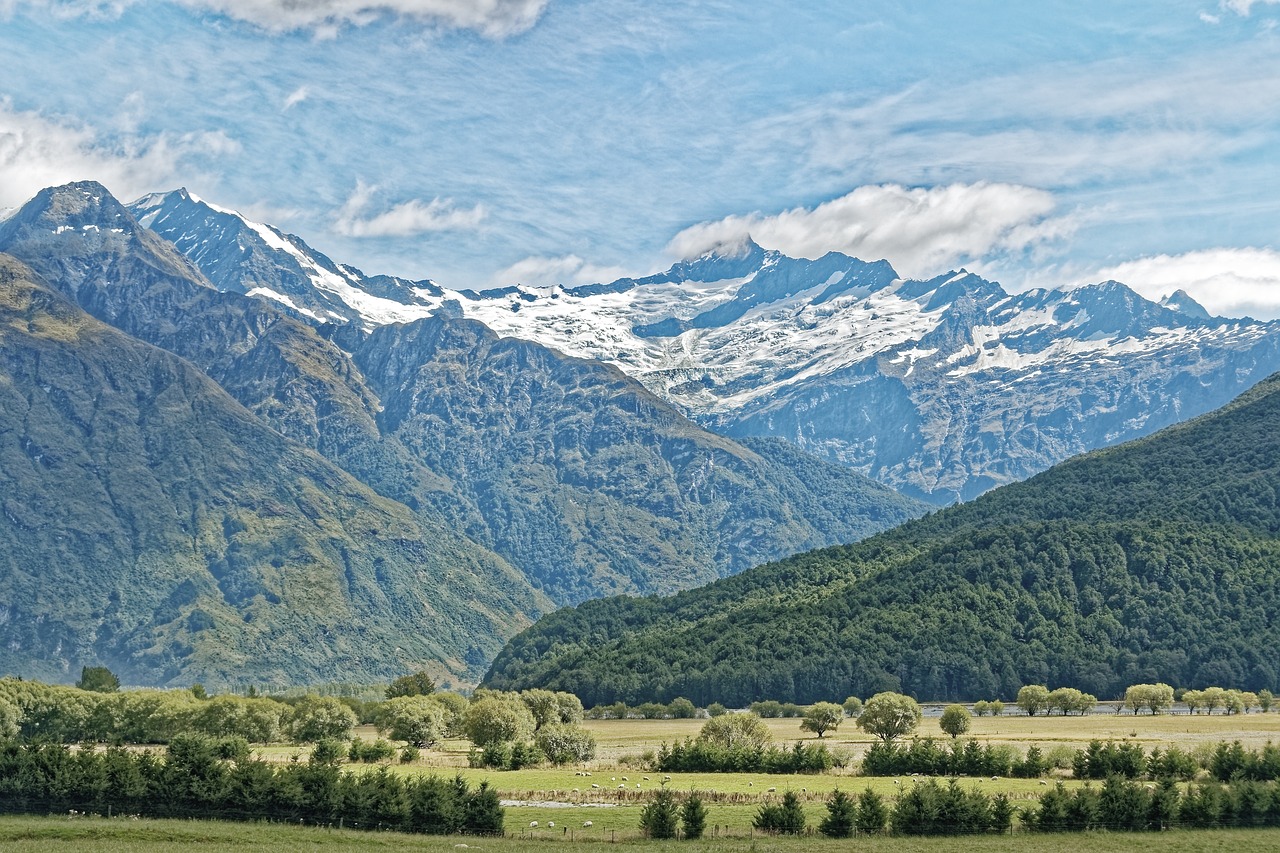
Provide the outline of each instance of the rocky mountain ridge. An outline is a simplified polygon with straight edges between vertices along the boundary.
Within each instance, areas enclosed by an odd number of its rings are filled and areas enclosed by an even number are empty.
[[[252,292],[311,313],[313,320],[375,327],[441,311],[479,320],[498,333],[537,342],[569,355],[613,364],[700,424],[732,437],[775,436],[935,504],[970,498],[992,487],[1026,477],[1076,453],[1134,438],[1222,405],[1280,366],[1280,323],[1213,317],[1182,291],[1153,303],[1119,282],[1108,282],[1072,290],[1036,289],[1011,295],[998,284],[962,270],[919,281],[904,280],[884,261],[870,263],[833,252],[815,260],[789,258],[747,240],[677,264],[655,276],[574,287],[513,286],[478,292],[442,288],[438,284],[371,277],[321,256],[300,240],[222,210],[217,215],[243,224],[219,230],[207,226],[214,209],[183,192],[147,197],[131,207],[143,220],[181,247],[206,272],[219,288]],[[234,229],[242,253],[272,261],[235,263],[228,236]]]

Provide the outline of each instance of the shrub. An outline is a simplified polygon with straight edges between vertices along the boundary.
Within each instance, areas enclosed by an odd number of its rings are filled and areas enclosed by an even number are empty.
[[[761,806],[753,822],[754,827],[762,831],[784,834],[800,834],[804,832],[806,824],[803,808],[797,795],[792,791],[786,791],[783,796],[781,803]]]
[[[837,788],[832,793],[828,799],[826,805],[828,813],[819,826],[819,832],[829,837],[836,838],[847,838],[852,836],[854,830],[857,808],[855,800]]]
[[[682,832],[686,840],[695,840],[701,838],[704,832],[707,816],[707,812],[702,800],[696,791],[691,791],[681,807],[680,814]]]
[[[677,808],[673,793],[665,788],[661,788],[655,795],[653,800],[642,809],[640,819],[640,827],[650,839],[670,839],[675,837],[677,826]]]
[[[536,741],[537,746],[550,762],[557,765],[586,762],[595,757],[597,744],[594,735],[579,727],[561,723],[553,723],[545,726],[537,732]]]

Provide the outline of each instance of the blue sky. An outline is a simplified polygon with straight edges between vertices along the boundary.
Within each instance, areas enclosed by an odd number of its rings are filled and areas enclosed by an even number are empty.
[[[664,0],[233,0],[0,0],[0,207],[16,206],[44,185],[93,177],[125,199],[178,186],[291,231],[335,258],[374,272],[433,278],[450,287],[588,281],[649,272],[748,232],[764,245],[812,257],[830,249],[891,261],[906,275],[928,275],[963,265],[1017,288],[1119,278],[1156,297],[1181,285],[1216,311],[1280,317],[1280,0],[1094,3],[896,2],[668,2]]]

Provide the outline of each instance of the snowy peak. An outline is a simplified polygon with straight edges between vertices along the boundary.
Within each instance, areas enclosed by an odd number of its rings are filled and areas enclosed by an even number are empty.
[[[98,182],[86,181],[45,189],[3,221],[5,231],[11,234],[21,230],[49,228],[60,235],[74,230],[86,236],[124,235],[134,233],[137,223],[125,208]]]
[[[1172,294],[1163,298],[1159,304],[1168,309],[1198,320],[1210,320],[1211,316],[1207,310],[1184,290],[1179,289]]]
[[[356,323],[368,326],[412,320],[424,313],[405,308],[435,308],[443,291],[430,281],[414,282],[387,276],[368,277],[354,267],[338,264],[306,244],[301,238],[208,203],[185,189],[144,196],[128,206],[144,225],[172,242],[185,255],[199,266],[218,289],[270,299],[315,322]]]

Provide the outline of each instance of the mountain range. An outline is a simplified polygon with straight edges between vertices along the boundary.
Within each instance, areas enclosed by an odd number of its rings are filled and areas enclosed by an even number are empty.
[[[1215,409],[1280,367],[1280,323],[1213,317],[1181,290],[1156,304],[1114,281],[1069,290],[1037,289],[1011,295],[998,284],[961,269],[926,280],[903,280],[886,261],[867,262],[833,252],[815,260],[790,258],[746,240],[681,262],[653,276],[572,287],[515,285],[483,291],[447,289],[432,281],[373,276],[332,261],[297,238],[179,191],[145,197],[129,207],[141,222],[172,241],[221,290],[263,296],[319,323],[351,324],[367,329],[445,312],[481,321],[494,332],[616,367],[701,426],[731,437],[775,437],[936,505],[969,499],[995,486],[1023,479],[1075,454],[1127,440]]]
[[[448,310],[377,325],[338,315],[340,306],[301,284],[293,302],[261,298],[261,284],[214,282],[172,242],[145,227],[100,184],[86,182],[45,190],[0,223],[6,277],[5,360],[0,385],[10,396],[0,437],[6,500],[0,526],[7,562],[0,574],[0,665],[11,672],[65,680],[86,664],[106,663],[133,683],[288,683],[383,678],[424,666],[444,679],[475,680],[507,637],[555,606],[613,593],[673,592],[805,548],[857,539],[922,513],[926,507],[845,468],[768,439],[741,443],[704,430],[616,368],[506,337]],[[238,249],[198,254],[216,274],[256,267],[286,277],[275,261],[303,254],[300,241],[234,217],[218,220]],[[429,292],[428,284],[360,278],[371,301],[405,290]],[[327,275],[357,275],[325,260]]]

